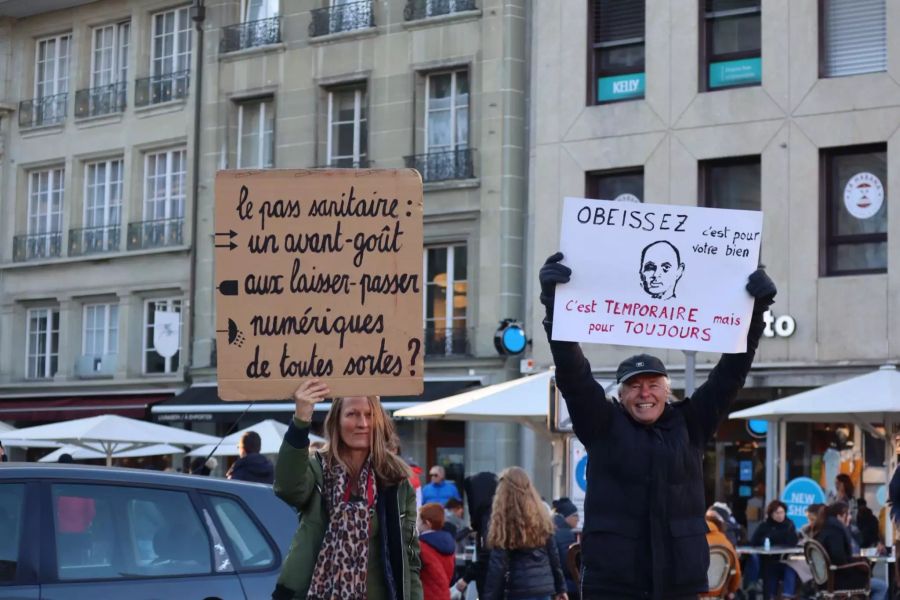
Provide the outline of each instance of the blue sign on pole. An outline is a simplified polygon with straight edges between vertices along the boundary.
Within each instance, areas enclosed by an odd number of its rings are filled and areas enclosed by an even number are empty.
[[[645,88],[645,73],[633,73],[633,74],[605,77],[598,78],[597,86],[598,101],[604,102],[637,98],[644,98]]]
[[[575,481],[577,485],[581,490],[586,492],[587,487],[586,472],[588,458],[585,454],[579,461],[576,466],[575,475]]]
[[[815,481],[806,477],[800,477],[790,481],[785,487],[780,498],[788,507],[788,515],[798,529],[807,524],[806,509],[810,505],[816,503],[825,503],[826,496],[820,485]]]

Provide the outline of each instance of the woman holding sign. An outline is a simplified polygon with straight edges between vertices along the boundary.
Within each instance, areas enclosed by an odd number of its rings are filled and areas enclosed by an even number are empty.
[[[411,473],[407,465],[393,452],[397,439],[393,424],[384,411],[377,396],[336,398],[325,419],[326,446],[319,452],[309,453],[309,431],[314,405],[328,396],[328,386],[312,378],[301,384],[294,393],[295,413],[281,446],[275,474],[274,491],[283,500],[298,510],[302,517],[272,599],[349,600],[421,600],[419,543],[415,535],[416,517],[416,496],[408,480]]]

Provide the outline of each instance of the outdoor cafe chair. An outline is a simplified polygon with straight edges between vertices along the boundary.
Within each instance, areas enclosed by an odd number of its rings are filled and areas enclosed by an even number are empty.
[[[720,599],[725,598],[730,583],[733,577],[736,576],[736,566],[733,561],[733,555],[724,546],[717,544],[713,544],[709,546],[710,554],[710,561],[708,571],[708,592],[703,594],[701,598],[707,598]]]
[[[826,550],[817,540],[807,540],[804,545],[804,555],[812,573],[817,590],[816,598],[826,600],[855,600],[859,598],[869,598],[870,590],[871,569],[869,563],[860,563],[854,562],[839,566],[832,565]],[[835,590],[835,576],[837,572],[848,569],[864,569],[866,573],[866,587],[857,589],[845,589]]]
[[[572,580],[576,582],[580,582],[581,559],[581,545],[578,541],[569,546],[566,558],[566,564]]]

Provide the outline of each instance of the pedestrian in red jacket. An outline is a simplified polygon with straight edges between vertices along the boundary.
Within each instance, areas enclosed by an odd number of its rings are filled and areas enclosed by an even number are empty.
[[[442,530],[444,523],[444,508],[438,503],[427,503],[421,507],[417,524],[419,533],[421,564],[420,576],[425,600],[449,600],[451,579],[454,573],[455,565],[455,540],[450,534]]]

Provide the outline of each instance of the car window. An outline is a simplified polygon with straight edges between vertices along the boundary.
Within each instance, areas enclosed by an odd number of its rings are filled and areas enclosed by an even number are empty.
[[[109,579],[204,574],[211,572],[211,554],[209,537],[187,493],[139,487],[105,485],[53,484],[52,491],[59,580]]]
[[[15,581],[20,541],[20,525],[22,521],[22,510],[25,487],[22,483],[2,483],[0,487],[0,583]]]
[[[271,566],[275,560],[275,555],[265,536],[240,503],[231,499],[219,496],[207,496],[221,524],[223,532],[234,550],[233,559],[237,566],[244,568],[260,568]]]

